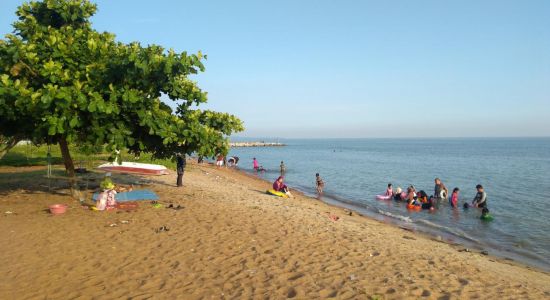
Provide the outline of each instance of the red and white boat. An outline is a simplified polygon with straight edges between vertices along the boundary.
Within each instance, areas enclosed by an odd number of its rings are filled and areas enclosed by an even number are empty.
[[[168,170],[165,166],[153,164],[138,163],[132,162],[122,162],[122,165],[116,162],[112,162],[114,163],[109,163],[103,164],[97,167],[99,169],[110,172],[114,172],[131,173],[149,175],[164,175],[168,174]]]

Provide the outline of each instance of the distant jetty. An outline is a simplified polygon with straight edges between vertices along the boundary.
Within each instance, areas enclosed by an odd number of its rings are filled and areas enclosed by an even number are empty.
[[[286,144],[275,142],[265,142],[261,141],[263,142],[232,142],[230,143],[230,147],[275,147],[286,146]]]

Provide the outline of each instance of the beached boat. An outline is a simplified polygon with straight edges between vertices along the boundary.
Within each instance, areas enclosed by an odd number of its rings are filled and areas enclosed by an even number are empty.
[[[129,162],[123,162],[120,164],[115,162],[113,163],[109,163],[103,164],[97,167],[97,168],[105,171],[114,172],[133,173],[149,175],[164,175],[168,174],[168,169],[161,165],[141,163]]]

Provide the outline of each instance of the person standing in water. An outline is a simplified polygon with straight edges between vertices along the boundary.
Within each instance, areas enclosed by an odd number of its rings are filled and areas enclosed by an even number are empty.
[[[447,199],[448,195],[448,191],[447,187],[443,184],[439,178],[435,178],[434,196],[433,197],[437,199]]]
[[[254,156],[253,161],[253,169],[256,171],[258,171],[259,167],[259,164],[256,158]]]
[[[487,208],[487,195],[482,185],[480,184],[476,185],[477,193],[475,197],[472,202],[472,203],[474,207],[483,208]]]
[[[456,186],[453,190],[451,197],[449,200],[449,202],[452,208],[457,208],[458,206],[458,200],[460,189],[457,187]]]
[[[180,153],[179,152],[176,156],[177,164],[177,186],[179,187],[183,186],[182,179],[183,179],[184,171],[186,165],[185,154],[183,155]]]
[[[324,187],[324,182],[320,176],[319,173],[316,173],[316,186],[319,197],[320,196],[322,195]]]
[[[284,176],[286,172],[286,168],[284,163],[285,162],[281,161],[280,166],[280,175],[283,176]]]

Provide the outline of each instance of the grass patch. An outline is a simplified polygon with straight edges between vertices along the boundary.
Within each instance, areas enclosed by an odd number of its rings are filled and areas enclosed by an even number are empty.
[[[10,166],[14,167],[31,166],[46,166],[48,163],[47,159],[48,145],[37,146],[30,144],[28,145],[18,145],[13,148],[0,159],[0,166]],[[92,169],[103,163],[107,162],[109,157],[109,153],[103,152],[90,155],[82,152],[76,147],[70,147],[71,155],[76,168],[80,167]],[[153,159],[149,153],[143,153],[138,159],[126,151],[121,151],[123,161],[158,164],[174,170],[176,166],[175,160],[169,159]],[[58,145],[51,145],[51,163],[55,165],[59,164],[63,164],[61,153]]]

